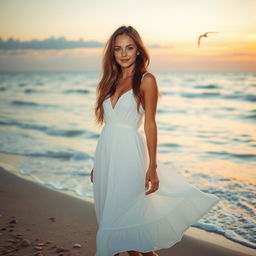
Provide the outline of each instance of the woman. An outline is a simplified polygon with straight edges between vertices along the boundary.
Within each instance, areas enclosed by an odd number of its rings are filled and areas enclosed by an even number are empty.
[[[97,99],[95,109],[96,122],[100,124],[105,123],[100,135],[96,148],[93,168],[91,172],[96,214],[99,227],[96,239],[96,256],[117,256],[121,252],[127,251],[130,256],[149,256],[158,255],[154,250],[170,247],[181,240],[184,231],[199,219],[220,200],[216,196],[202,192],[188,183],[178,174],[157,160],[157,127],[155,119],[158,96],[158,89],[155,77],[147,71],[149,56],[137,31],[131,26],[120,26],[112,35],[106,44],[103,62],[103,74],[97,88]],[[145,139],[138,130],[144,116],[144,123]]]

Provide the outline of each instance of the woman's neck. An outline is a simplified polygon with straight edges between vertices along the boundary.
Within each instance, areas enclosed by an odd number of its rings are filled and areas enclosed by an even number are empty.
[[[127,69],[129,68],[123,69],[122,68],[122,73],[120,78],[123,79],[125,79],[133,76],[134,74],[134,68],[133,67],[131,68]]]

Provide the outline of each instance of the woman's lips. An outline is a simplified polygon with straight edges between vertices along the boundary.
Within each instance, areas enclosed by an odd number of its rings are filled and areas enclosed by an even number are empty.
[[[121,59],[122,62],[128,62],[130,60],[128,59]]]

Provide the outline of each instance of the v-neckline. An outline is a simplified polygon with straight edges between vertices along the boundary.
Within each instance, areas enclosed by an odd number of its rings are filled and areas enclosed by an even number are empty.
[[[119,101],[124,95],[133,90],[133,88],[130,89],[125,92],[121,94],[121,97],[120,95],[116,102],[114,106],[114,108],[111,101],[111,97],[108,98],[110,103],[111,109],[114,110],[115,110],[116,107]]]

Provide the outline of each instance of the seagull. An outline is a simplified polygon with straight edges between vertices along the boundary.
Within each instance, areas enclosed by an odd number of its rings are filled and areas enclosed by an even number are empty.
[[[208,37],[207,34],[210,33],[220,33],[218,32],[207,32],[199,36],[198,41],[198,49],[200,45],[200,41],[202,37]]]

